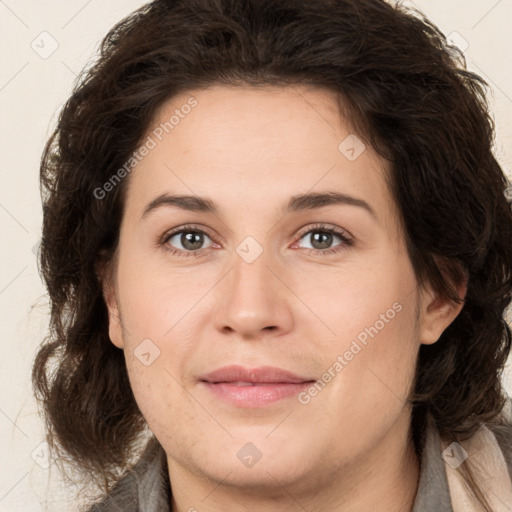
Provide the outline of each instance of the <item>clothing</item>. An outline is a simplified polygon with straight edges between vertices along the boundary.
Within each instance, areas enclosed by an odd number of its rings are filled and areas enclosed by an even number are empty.
[[[166,453],[156,439],[152,436],[142,457],[132,470],[116,484],[109,495],[99,503],[90,508],[88,512],[170,512],[171,494],[168,473]],[[428,417],[420,458],[420,478],[412,512],[480,512],[482,509],[472,502],[465,489],[457,479],[458,473],[451,465],[457,464],[451,460],[449,465],[442,456],[444,450],[449,449],[445,454],[446,460],[450,460],[450,446],[442,441],[433,420]],[[466,442],[460,444],[472,459],[484,455],[488,458],[481,465],[488,475],[483,481],[483,486],[493,501],[494,512],[512,512],[512,430],[508,427],[493,427],[485,427]],[[512,416],[512,408],[509,402],[506,414]],[[494,482],[494,488],[489,487]]]

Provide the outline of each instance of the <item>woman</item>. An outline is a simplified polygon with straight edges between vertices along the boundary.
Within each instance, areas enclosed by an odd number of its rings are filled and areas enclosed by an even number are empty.
[[[339,511],[511,510],[512,419],[500,376],[510,350],[512,336],[503,316],[512,294],[512,210],[506,194],[507,180],[492,153],[493,126],[485,99],[485,81],[468,71],[438,29],[420,15],[378,0],[301,2],[293,0],[153,1],[118,24],[105,38],[99,61],[84,74],[64,109],[41,162],[44,209],[41,267],[52,302],[51,335],[36,355],[33,377],[36,393],[44,406],[50,443],[66,461],[103,484],[105,496],[89,510],[200,511]]]

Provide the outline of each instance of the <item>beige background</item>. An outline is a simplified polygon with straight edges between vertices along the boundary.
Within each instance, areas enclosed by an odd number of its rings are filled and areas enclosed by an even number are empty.
[[[72,496],[58,481],[54,464],[45,470],[45,452],[38,447],[43,440],[43,427],[32,396],[30,372],[35,350],[46,330],[47,308],[44,291],[37,271],[34,249],[38,242],[41,223],[41,211],[38,184],[38,165],[44,143],[51,131],[58,111],[69,94],[76,75],[93,54],[101,38],[113,24],[143,3],[137,0],[80,0],[39,2],[26,0],[0,0],[0,43],[2,50],[2,64],[0,68],[1,148],[0,226],[1,230],[0,275],[0,512],[27,512],[76,510],[67,500]],[[415,4],[431,18],[447,36],[455,32],[451,39],[467,47],[465,52],[469,68],[487,78],[494,91],[491,100],[497,131],[496,155],[510,176],[512,165],[512,69],[509,51],[512,46],[512,0],[416,0]],[[508,365],[504,380],[508,393],[512,394],[512,366]]]

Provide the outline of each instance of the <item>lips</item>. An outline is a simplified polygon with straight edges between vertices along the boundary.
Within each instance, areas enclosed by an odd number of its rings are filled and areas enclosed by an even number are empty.
[[[231,407],[255,409],[266,407],[272,404],[296,397],[299,393],[312,384],[315,380],[307,376],[301,376],[280,368],[267,366],[250,369],[239,365],[229,365],[221,368],[205,375],[200,378],[200,385],[212,396]]]
[[[284,383],[288,383],[295,384],[314,381],[315,379],[311,377],[298,375],[286,370],[276,367],[268,366],[264,366],[251,369],[238,365],[230,365],[218,369],[203,376],[198,380],[211,383],[230,383],[243,386]]]

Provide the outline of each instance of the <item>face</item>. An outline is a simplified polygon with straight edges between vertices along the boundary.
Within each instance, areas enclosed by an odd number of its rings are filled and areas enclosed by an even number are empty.
[[[344,468],[355,468],[405,437],[411,417],[405,401],[411,387],[420,343],[434,343],[458,311],[436,307],[430,289],[420,290],[403,241],[398,214],[384,179],[389,170],[369,146],[364,146],[341,119],[333,97],[325,90],[300,87],[265,88],[213,86],[171,98],[157,113],[144,140],[146,147],[130,174],[115,270],[104,290],[110,313],[110,339],[124,350],[130,381],[141,412],[168,455],[170,473],[180,471],[237,486],[314,485]],[[207,374],[235,364],[247,373]],[[296,380],[278,371],[264,371],[269,366],[295,374]],[[191,196],[180,201],[170,196]]]

